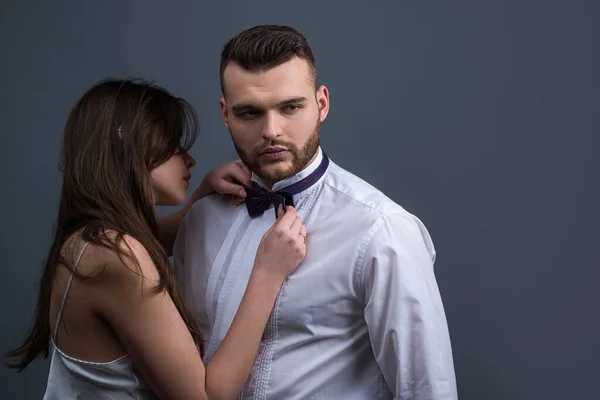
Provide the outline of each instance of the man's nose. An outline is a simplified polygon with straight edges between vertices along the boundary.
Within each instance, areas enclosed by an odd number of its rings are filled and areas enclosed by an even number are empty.
[[[272,139],[276,138],[281,135],[281,125],[279,119],[280,119],[276,112],[271,111],[265,114],[262,136],[267,139]]]

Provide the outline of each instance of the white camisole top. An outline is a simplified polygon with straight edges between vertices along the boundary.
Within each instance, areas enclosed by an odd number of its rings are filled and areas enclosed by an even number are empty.
[[[104,400],[130,399],[145,400],[154,400],[159,399],[146,384],[139,373],[135,369],[132,361],[128,355],[123,356],[110,362],[94,362],[77,359],[66,354],[57,347],[57,334],[63,311],[74,274],[83,254],[89,243],[85,243],[79,254],[68,282],[62,300],[52,339],[52,353],[48,379],[44,400],[65,400],[69,399]]]

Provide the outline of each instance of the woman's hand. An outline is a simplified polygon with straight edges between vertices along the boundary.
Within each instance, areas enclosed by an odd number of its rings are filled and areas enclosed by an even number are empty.
[[[280,216],[263,236],[256,255],[255,263],[253,272],[263,274],[273,280],[274,283],[280,285],[299,265],[304,259],[306,255],[306,236],[307,232],[306,227],[303,223],[301,218],[293,207],[287,206],[285,212],[280,212]]]
[[[215,192],[220,194],[231,195],[233,204],[237,205],[242,204],[245,200],[246,194],[242,184],[249,185],[251,180],[251,173],[247,167],[243,164],[241,160],[237,160],[215,168],[208,172],[198,189],[190,196],[186,208],[189,208],[196,201]]]
[[[257,252],[253,268],[241,302],[225,337],[219,347],[206,366],[206,386],[208,398],[236,398],[242,390],[252,369],[266,325],[284,281],[298,266],[306,255],[306,228],[293,207],[288,206],[271,227],[263,236]]]
[[[159,240],[170,257],[173,251],[173,244],[181,223],[187,212],[197,200],[216,192],[221,194],[232,195],[232,202],[236,205],[242,204],[245,200],[246,192],[241,184],[250,185],[251,173],[240,160],[237,160],[215,168],[208,172],[202,183],[190,197],[185,206],[181,209],[169,215],[161,217],[158,222],[159,228]]]

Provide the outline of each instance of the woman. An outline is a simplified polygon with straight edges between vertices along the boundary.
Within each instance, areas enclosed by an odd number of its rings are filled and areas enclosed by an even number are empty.
[[[23,345],[8,354],[17,361],[9,366],[22,370],[39,355],[47,356],[52,341],[52,358],[45,399],[83,398],[88,399],[236,399],[247,379],[276,296],[284,280],[304,258],[306,229],[293,208],[288,207],[262,239],[245,295],[230,329],[218,351],[205,367],[202,362],[203,339],[198,322],[177,286],[168,259],[178,225],[186,208],[158,222],[154,205],[177,205],[185,202],[193,159],[186,153],[194,141],[197,129],[197,118],[191,106],[163,89],[140,81],[106,80],[89,89],[71,111],[64,132],[62,159],[63,181],[57,228],[42,277],[35,323]],[[241,188],[234,180],[248,180],[248,173],[236,162],[210,172],[191,201],[210,193],[211,189],[235,195]]]

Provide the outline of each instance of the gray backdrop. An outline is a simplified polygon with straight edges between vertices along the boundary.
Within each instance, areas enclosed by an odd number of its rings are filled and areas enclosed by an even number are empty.
[[[2,52],[0,102],[1,211],[0,351],[16,346],[29,326],[35,306],[38,278],[52,233],[60,187],[57,165],[61,131],[71,106],[90,85],[106,76],[143,76],[191,100],[202,117],[202,135],[192,153],[198,159],[194,187],[208,169],[237,157],[218,113],[218,62],[222,44],[239,30],[261,23],[292,24],[306,35],[316,55],[321,80],[331,91],[331,113],[322,127],[322,144],[334,161],[375,185],[425,222],[438,249],[437,276],[446,307],[453,344],[460,399],[465,400],[599,399],[595,386],[600,380],[600,326],[598,304],[600,203],[598,146],[600,1],[580,1],[372,1],[305,1],[141,1],[55,2],[4,0],[1,7],[0,38]],[[48,363],[38,360],[22,374],[0,368],[1,399],[37,399],[43,395]]]

